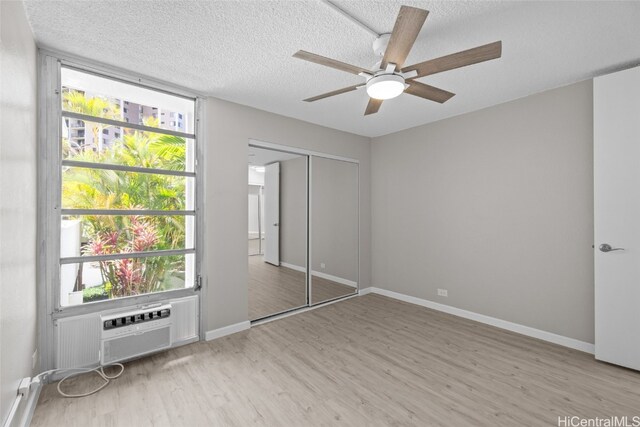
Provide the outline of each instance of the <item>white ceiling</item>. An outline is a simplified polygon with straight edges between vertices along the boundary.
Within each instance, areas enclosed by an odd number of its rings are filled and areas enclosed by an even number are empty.
[[[640,63],[640,2],[550,2],[474,1],[470,2],[389,0],[385,1],[336,1],[338,5],[380,33],[391,31],[400,5],[405,4],[430,10],[430,14],[407,61],[411,64],[498,40],[503,40],[503,58],[423,78],[423,82],[454,92],[456,96],[442,105],[405,94],[384,103],[379,113],[365,117],[366,93],[360,90],[312,103],[301,102],[304,98],[361,82],[363,78],[290,57],[301,49],[367,68],[377,62],[371,48],[372,36],[319,1],[113,1],[28,1],[24,4],[36,38],[41,45],[99,61],[187,87],[202,93],[302,120],[370,137],[382,135],[504,102],[548,89],[565,85]]]

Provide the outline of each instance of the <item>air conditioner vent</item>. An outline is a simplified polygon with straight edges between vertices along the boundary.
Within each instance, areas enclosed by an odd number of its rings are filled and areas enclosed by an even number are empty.
[[[108,315],[101,316],[102,327],[100,361],[104,365],[136,357],[170,347],[172,343],[171,337],[172,323],[171,312],[172,306],[168,304],[154,306],[126,312],[118,312]]]
[[[153,321],[170,317],[171,313],[171,309],[167,307],[159,307],[146,311],[139,311],[128,313],[124,313],[107,317],[103,317],[103,330],[108,330],[116,328],[125,327],[130,325]]]

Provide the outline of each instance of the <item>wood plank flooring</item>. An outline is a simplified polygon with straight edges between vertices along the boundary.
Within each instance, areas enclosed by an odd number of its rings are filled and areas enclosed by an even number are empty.
[[[284,267],[279,267],[263,262],[264,256],[249,256],[249,319],[253,320],[295,308],[301,307],[306,304],[306,294],[305,273]],[[356,288],[313,276],[312,285],[312,304],[354,293]]]
[[[192,344],[126,364],[124,375],[97,394],[79,399],[64,399],[58,395],[54,385],[46,386],[41,395],[32,426],[334,426],[558,426],[558,416],[603,417],[640,415],[640,373],[595,361],[591,355],[377,295],[369,294],[257,326],[247,331],[213,341]],[[81,378],[68,385],[76,391],[91,384],[90,380]]]

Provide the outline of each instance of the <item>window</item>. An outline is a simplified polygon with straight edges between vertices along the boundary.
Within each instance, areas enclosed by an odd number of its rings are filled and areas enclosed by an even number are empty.
[[[61,150],[59,190],[61,195],[59,215],[59,279],[55,284],[59,307],[189,288],[195,285],[195,232],[196,220],[195,197],[196,184],[195,163],[195,100],[145,88],[63,66],[61,70]],[[186,125],[183,133],[168,129],[156,118],[157,114],[143,114],[160,109],[185,115]],[[142,115],[141,124],[132,124],[123,116],[127,108],[120,108],[121,100],[126,105],[139,104]],[[73,119],[82,120],[82,129],[72,128],[67,125]],[[85,139],[82,145],[76,141],[81,134]]]

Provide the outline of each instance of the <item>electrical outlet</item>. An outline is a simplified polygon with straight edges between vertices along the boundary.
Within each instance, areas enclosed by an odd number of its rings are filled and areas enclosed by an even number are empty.
[[[437,289],[437,292],[438,296],[447,297],[448,297],[448,290],[444,289]]]
[[[32,370],[35,370],[37,364],[38,354],[38,349],[36,349],[32,355]]]
[[[21,381],[19,385],[18,392],[18,394],[23,396],[25,398],[29,397],[28,396],[31,383],[31,377],[26,377],[21,380]]]
[[[323,270],[324,269],[326,268],[326,264],[325,263],[321,263],[320,266]]]

